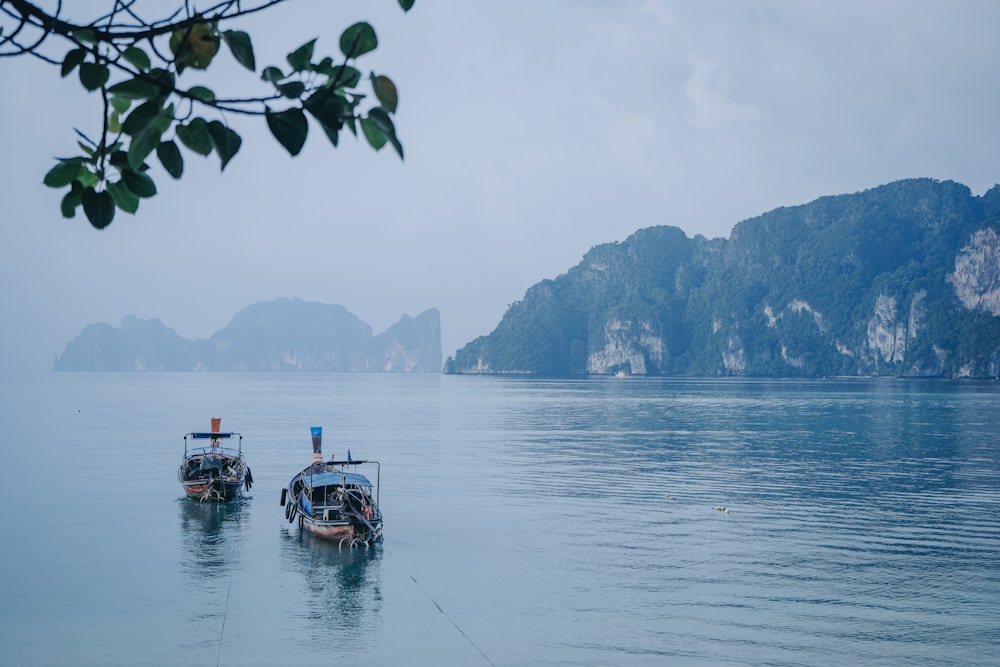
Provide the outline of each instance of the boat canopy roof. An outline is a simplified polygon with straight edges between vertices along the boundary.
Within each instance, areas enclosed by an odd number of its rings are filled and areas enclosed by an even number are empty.
[[[240,436],[240,434],[228,432],[224,433],[214,432],[193,432],[186,435],[186,437],[190,437],[194,439],[227,439],[236,436]]]
[[[307,472],[302,472],[302,478],[305,483],[313,488],[322,486],[339,485],[351,485],[371,488],[372,484],[363,474],[346,472],[319,472],[311,474]]]

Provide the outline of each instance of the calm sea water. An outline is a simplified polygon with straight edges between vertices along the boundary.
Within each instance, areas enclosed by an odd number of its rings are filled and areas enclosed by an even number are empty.
[[[1000,655],[1000,390],[997,384],[849,380],[797,382],[598,379],[567,381],[391,375],[50,374],[0,387],[3,433],[0,535],[0,665],[854,665],[997,665]],[[324,451],[380,460],[386,543],[379,549],[349,553],[302,535],[284,519],[279,490],[311,457],[309,426],[324,425]],[[187,431],[207,429],[212,416],[222,416],[223,430],[240,431],[256,484],[243,502],[221,508],[185,500],[175,476]]]

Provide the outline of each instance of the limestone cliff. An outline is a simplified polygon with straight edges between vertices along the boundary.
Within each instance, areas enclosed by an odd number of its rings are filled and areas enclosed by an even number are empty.
[[[968,310],[980,309],[994,316],[1000,315],[1000,236],[993,228],[985,228],[976,231],[955,258],[954,271],[948,275],[948,282],[954,287],[957,297]]]
[[[593,374],[795,376],[858,375],[997,378],[1000,364],[1000,185],[977,197],[959,183],[914,178],[854,194],[824,197],[805,205],[778,209],[735,225],[729,239],[688,238],[678,227],[660,226],[641,229],[624,241],[595,247],[563,275],[530,288],[522,300],[512,305],[492,334],[473,340],[445,362],[446,373],[512,373],[561,376]]]

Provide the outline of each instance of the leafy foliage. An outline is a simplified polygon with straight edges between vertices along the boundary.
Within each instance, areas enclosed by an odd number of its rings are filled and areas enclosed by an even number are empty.
[[[224,100],[204,85],[185,87],[179,79],[186,70],[208,70],[224,45],[235,61],[251,73],[258,71],[252,37],[245,31],[221,28],[246,15],[273,8],[287,0],[261,0],[255,5],[224,0],[205,12],[194,12],[186,1],[162,19],[141,18],[135,2],[109,0],[110,12],[84,23],[70,23],[26,0],[0,0],[0,57],[31,55],[58,66],[63,79],[75,74],[85,90],[100,95],[104,111],[100,130],[93,137],[78,131],[80,154],[58,159],[43,179],[45,186],[68,189],[59,206],[63,215],[72,219],[80,206],[93,226],[101,230],[113,221],[116,210],[135,214],[141,200],[157,194],[150,163],[153,154],[167,175],[180,180],[185,170],[180,146],[201,157],[216,153],[222,171],[241,149],[242,138],[226,119],[230,115],[262,116],[273,137],[292,157],[299,154],[308,139],[310,116],[335,147],[344,128],[357,137],[359,125],[366,142],[377,151],[389,143],[402,160],[404,152],[393,121],[398,105],[397,87],[387,75],[370,72],[368,79],[375,101],[365,108],[362,73],[355,66],[358,59],[378,48],[375,29],[365,21],[347,27],[339,37],[339,57],[316,55],[316,38],[289,51],[284,65],[267,65],[261,69],[262,94]],[[71,46],[60,58],[52,40]],[[404,12],[412,8],[415,0],[396,0]]]

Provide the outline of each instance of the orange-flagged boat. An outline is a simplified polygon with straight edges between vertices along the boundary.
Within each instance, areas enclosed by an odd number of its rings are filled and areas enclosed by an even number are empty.
[[[201,501],[228,502],[241,495],[244,489],[249,490],[253,482],[252,474],[242,454],[242,436],[239,432],[220,432],[221,418],[211,418],[212,430],[208,432],[191,432],[184,435],[184,456],[177,475],[185,494],[190,498]],[[235,441],[235,446],[223,446],[222,441]]]
[[[343,547],[369,547],[382,542],[383,520],[379,505],[380,462],[372,460],[353,460],[348,449],[346,460],[322,460],[322,427],[312,427],[313,462],[293,477],[287,488],[282,489],[280,503],[285,509],[285,517],[290,523],[298,521],[299,529]],[[366,468],[375,469],[376,481],[374,485],[362,471]]]

